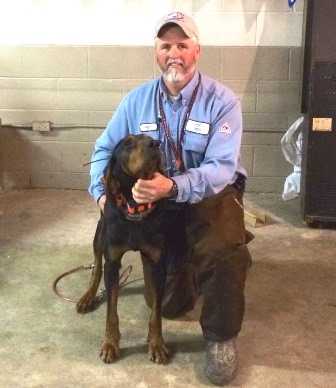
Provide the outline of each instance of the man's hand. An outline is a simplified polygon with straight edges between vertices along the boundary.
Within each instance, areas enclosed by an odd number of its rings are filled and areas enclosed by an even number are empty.
[[[97,203],[102,212],[104,212],[104,207],[106,200],[106,196],[104,193],[99,199]]]
[[[151,203],[163,198],[167,198],[171,189],[172,189],[173,184],[172,180],[157,172],[156,172],[151,180],[138,179],[132,189],[133,199],[138,203]]]

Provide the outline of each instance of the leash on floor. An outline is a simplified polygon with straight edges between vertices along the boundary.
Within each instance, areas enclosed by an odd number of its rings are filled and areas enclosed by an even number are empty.
[[[64,278],[74,273],[85,270],[93,270],[95,266],[93,263],[89,265],[82,265],[72,269],[58,276],[54,281],[52,287],[55,294],[62,299],[72,303],[77,303],[78,301],[65,296],[59,291],[58,286],[59,281]],[[139,278],[129,281],[127,281],[132,272],[133,268],[130,264],[121,274],[119,278],[119,289],[120,289],[130,284],[138,281],[144,278]],[[99,304],[103,302],[106,298],[106,289],[101,289],[96,297]]]

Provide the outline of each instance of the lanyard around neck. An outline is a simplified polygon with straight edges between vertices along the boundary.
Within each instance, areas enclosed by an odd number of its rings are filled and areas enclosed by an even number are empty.
[[[201,79],[201,75],[199,74],[198,82],[192,93],[183,122],[179,136],[177,136],[177,144],[175,144],[171,131],[169,127],[163,107],[162,98],[159,90],[159,107],[162,124],[165,134],[166,139],[167,139],[170,150],[174,153],[176,166],[179,171],[184,171],[185,169],[182,157],[182,143],[184,135],[186,125],[190,115],[200,85]]]

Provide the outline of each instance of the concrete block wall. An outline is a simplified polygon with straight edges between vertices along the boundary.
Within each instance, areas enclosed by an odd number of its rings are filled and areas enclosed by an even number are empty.
[[[0,45],[0,115],[3,125],[0,129],[0,189],[31,187],[87,189],[89,167],[82,167],[83,163],[89,160],[94,142],[124,95],[135,86],[159,74],[154,61],[152,47],[137,35],[134,44],[131,39],[123,44],[84,44],[84,42],[63,44],[33,44],[29,41],[24,44]],[[242,159],[249,173],[248,190],[259,192],[281,192],[284,178],[291,170],[291,166],[284,160],[280,148],[281,136],[293,120],[299,116],[302,66],[302,39],[303,1],[298,0],[296,8],[289,10],[287,0],[238,0],[234,1],[185,1],[180,8],[194,15],[200,27],[203,45],[200,69],[229,86],[241,97],[244,117],[244,129]],[[50,120],[54,127],[51,132],[44,133],[34,132],[28,128],[34,120]],[[161,10],[156,17],[148,19],[148,23],[153,23],[165,10]],[[176,2],[163,2],[168,7]]]

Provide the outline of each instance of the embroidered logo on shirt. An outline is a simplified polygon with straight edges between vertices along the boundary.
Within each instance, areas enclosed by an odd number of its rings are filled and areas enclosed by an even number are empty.
[[[221,128],[220,128],[218,132],[222,133],[226,135],[230,135],[232,132],[230,127],[228,123],[226,121]]]
[[[192,120],[188,120],[185,130],[187,131],[205,135],[209,133],[209,125],[208,123],[200,122]]]
[[[155,123],[144,123],[140,124],[140,131],[142,132],[153,131],[157,130],[157,124]]]

